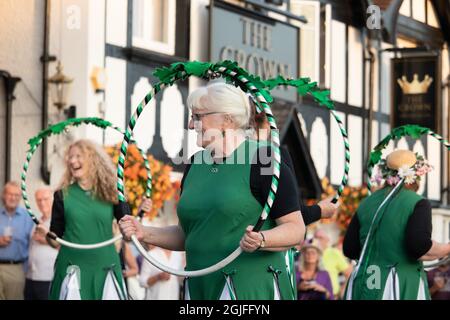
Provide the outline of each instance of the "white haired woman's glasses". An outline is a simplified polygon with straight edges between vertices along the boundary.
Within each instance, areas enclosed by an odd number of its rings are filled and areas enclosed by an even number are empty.
[[[192,113],[191,117],[194,122],[202,121],[200,120],[205,116],[213,114],[225,114],[222,112],[210,112],[208,113],[204,113],[200,114],[196,113]]]

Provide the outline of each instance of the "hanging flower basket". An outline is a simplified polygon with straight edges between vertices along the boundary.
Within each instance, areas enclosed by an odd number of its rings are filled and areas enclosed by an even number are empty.
[[[147,155],[152,176],[152,190],[151,197],[153,205],[151,212],[146,212],[144,216],[150,221],[157,217],[163,208],[164,202],[172,199],[179,200],[180,181],[171,182],[170,177],[173,168],[169,165],[157,160],[151,155]],[[141,156],[135,144],[130,144],[128,147],[124,173],[125,179],[125,186],[128,202],[131,208],[132,214],[136,216],[138,213],[138,208],[145,193],[145,189],[147,180],[147,173]],[[116,165],[118,161],[120,150],[120,144],[112,146],[107,146],[105,149]]]

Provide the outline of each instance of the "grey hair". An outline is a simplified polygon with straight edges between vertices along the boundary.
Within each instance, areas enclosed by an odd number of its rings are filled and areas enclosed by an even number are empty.
[[[241,89],[229,84],[220,82],[216,83],[212,83],[206,86],[198,88],[190,94],[187,100],[187,104],[190,110],[194,108],[211,112],[216,112],[229,114],[239,129],[248,129],[250,117],[251,114],[249,101],[247,96]]]

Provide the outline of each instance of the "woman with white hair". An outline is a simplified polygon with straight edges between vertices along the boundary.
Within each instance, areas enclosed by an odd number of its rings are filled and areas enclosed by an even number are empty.
[[[249,139],[246,135],[251,114],[248,98],[242,90],[226,83],[214,83],[196,90],[189,96],[187,103],[192,113],[189,128],[197,132],[197,144],[205,149],[193,155],[185,170],[182,182],[182,192],[178,207],[179,225],[164,228],[144,227],[129,217],[121,218],[120,225],[124,238],[129,239],[134,233],[142,242],[172,250],[186,250],[186,271],[204,268],[216,263],[231,253],[239,244],[245,253],[221,270],[205,276],[189,278],[185,283],[185,299],[295,299],[286,270],[285,251],[303,241],[305,229],[299,210],[298,196],[293,192],[295,183],[291,173],[285,164],[281,163],[279,186],[272,209],[260,232],[251,231],[261,213],[269,192],[271,183],[270,157],[261,157],[271,151],[270,145]]]

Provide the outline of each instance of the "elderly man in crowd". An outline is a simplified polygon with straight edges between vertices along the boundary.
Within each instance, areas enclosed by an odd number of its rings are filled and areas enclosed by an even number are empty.
[[[47,300],[48,298],[50,285],[53,278],[53,270],[58,250],[50,246],[47,241],[45,235],[34,228],[31,236],[27,275],[26,273],[25,294],[25,300]],[[35,199],[39,210],[41,214],[40,220],[41,224],[48,230],[50,228],[50,224],[53,200],[53,193],[51,189],[47,187],[42,187],[37,190],[35,194]]]
[[[21,191],[18,182],[7,182],[4,188],[2,195],[3,206],[0,210],[0,300],[8,299],[9,300],[22,300],[24,297],[25,276],[24,265],[28,257],[29,242],[31,231],[33,226],[33,222],[25,209],[19,206],[21,198]]]

